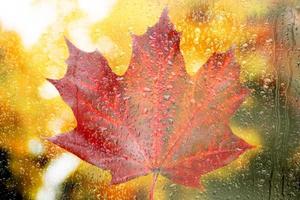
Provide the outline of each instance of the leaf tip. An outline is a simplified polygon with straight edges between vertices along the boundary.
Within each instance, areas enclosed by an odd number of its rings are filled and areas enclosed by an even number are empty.
[[[160,15],[160,20],[164,20],[167,19],[169,20],[169,15],[168,17],[169,11],[169,9],[167,5],[163,10],[161,16]]]
[[[256,148],[256,145],[251,144],[241,139],[240,143],[239,147],[240,146],[242,152],[252,149]]]
[[[66,44],[68,48],[69,54],[71,55],[78,51],[80,51],[68,38],[64,36],[64,39]]]
[[[169,27],[165,30],[174,29],[173,24],[170,19],[169,14],[169,8],[166,6],[163,10],[158,22],[158,24],[164,26]]]
[[[48,81],[55,86],[56,86],[59,80],[58,80],[47,78],[46,80]]]
[[[43,138],[49,142],[54,143],[54,145],[57,141],[58,137],[57,136],[53,136],[51,137]]]

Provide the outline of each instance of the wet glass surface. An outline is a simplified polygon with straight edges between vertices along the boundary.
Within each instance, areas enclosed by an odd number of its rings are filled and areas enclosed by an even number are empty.
[[[0,3],[0,199],[35,199],[39,200],[66,199],[148,199],[153,179],[157,178],[153,195],[153,199],[170,199],[245,200],[258,199],[267,200],[300,199],[300,2],[296,0],[246,0],[242,1],[228,0],[197,0],[175,1],[141,0],[125,1],[121,0],[101,1],[15,1]],[[94,93],[88,93],[92,106],[111,117],[113,122],[124,114],[123,123],[132,125],[137,138],[142,138],[141,149],[151,146],[145,153],[146,161],[151,161],[152,173],[143,174],[123,183],[111,185],[112,173],[93,165],[87,150],[95,151],[94,142],[114,154],[124,151],[136,159],[142,159],[133,139],[111,141],[96,139],[86,145],[86,140],[77,139],[76,149],[83,148],[81,152],[67,151],[48,141],[47,138],[72,131],[83,122],[85,129],[99,128],[91,134],[97,138],[99,132],[109,139],[117,129],[102,124],[101,117],[95,121],[89,109],[77,114],[70,99],[62,98],[58,86],[49,79],[58,80],[68,74],[66,61],[70,54],[64,38],[69,40],[82,51],[91,52],[97,49],[107,60],[107,64],[117,78],[106,78],[113,76],[110,71],[105,71],[104,79],[92,81],[92,85],[101,85],[107,91],[98,96]],[[181,61],[175,60],[161,64],[161,57],[151,58],[151,53],[132,65],[132,58],[143,53],[141,49],[131,53],[135,46],[132,35],[142,35],[158,22],[163,10],[167,7],[170,20],[176,31],[181,33],[178,54],[182,54],[186,72],[177,71],[176,65],[183,67]],[[200,148],[202,152],[213,152],[209,147],[217,147],[218,154],[224,148],[240,151],[236,144],[239,138],[253,147],[244,151],[240,156],[228,157],[208,157],[198,162],[192,162],[178,171],[182,172],[208,170],[210,166],[218,166],[200,175],[202,187],[187,187],[188,179],[182,181],[162,167],[163,159],[175,161],[186,158]],[[210,86],[214,73],[203,73],[198,82],[194,79],[214,53],[224,53],[231,49],[240,68],[239,76],[234,83],[226,81],[235,75],[235,70],[218,78],[219,87]],[[190,123],[191,107],[201,98],[208,101],[213,96],[221,97],[206,106],[201,107],[209,122],[199,127]],[[157,65],[173,67],[175,75],[167,68],[162,72],[176,78],[182,82],[158,85],[169,92],[157,93],[155,87]],[[219,95],[236,82],[248,89],[250,93],[238,106],[226,96]],[[178,134],[182,141],[171,157],[164,153],[168,149],[177,126],[180,134],[191,132],[189,136]],[[170,45],[178,41],[173,31],[162,43],[142,46],[147,55],[158,44],[168,44],[166,52],[175,49]],[[182,101],[178,100],[183,92],[183,86],[194,83],[201,88],[195,97],[185,96]],[[226,117],[217,118],[219,113],[229,113],[236,111],[226,119],[234,136],[219,137],[227,127],[217,124]],[[118,106],[118,113],[107,108],[112,101],[117,105],[114,94],[130,104],[129,114],[125,115],[125,106]],[[84,70],[79,73],[82,80],[90,81],[96,70]],[[137,72],[129,68],[134,65],[154,68],[136,77]],[[166,134],[162,138],[162,146],[154,145],[153,138],[165,130]],[[126,162],[118,165],[117,171],[126,172],[125,168],[143,171],[137,167],[128,166]],[[86,59],[85,55],[76,57],[85,66],[92,63],[94,57]],[[149,36],[150,43],[159,33],[168,30],[167,27]],[[131,132],[119,126],[124,138]],[[122,92],[123,84],[136,87]],[[166,102],[173,102],[172,106],[160,110],[156,108],[167,106]],[[165,120],[163,112],[173,113]],[[148,66],[146,61],[149,57],[154,64]],[[236,88],[233,96],[242,95]],[[75,94],[73,90],[69,90],[66,95]],[[183,107],[175,102],[185,102]],[[112,148],[113,144],[121,148]],[[162,98],[158,103],[157,96]],[[121,84],[117,86],[111,82]]]

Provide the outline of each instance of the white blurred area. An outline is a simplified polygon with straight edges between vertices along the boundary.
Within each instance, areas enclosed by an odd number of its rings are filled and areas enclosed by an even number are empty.
[[[43,145],[40,140],[36,138],[33,138],[29,140],[28,143],[28,149],[31,154],[35,155],[39,155],[43,153],[44,152],[44,148]]]
[[[78,0],[79,5],[82,10],[86,13],[89,20],[93,22],[99,21],[100,20],[107,16],[115,3],[115,0]]]
[[[56,97],[59,96],[59,93],[55,87],[55,86],[50,83],[51,82],[46,81],[38,88],[40,96],[45,99],[51,99]]]
[[[69,0],[0,0],[0,27],[5,30],[12,31],[16,31],[20,36],[25,48],[29,48],[37,42],[42,34],[52,25],[53,25],[60,19],[63,9],[63,15],[67,15],[75,7],[79,7],[86,15],[82,18],[69,24],[67,28],[68,28],[71,38],[78,47],[88,51],[94,50],[95,46],[91,41],[88,32],[89,27],[94,23],[99,21],[107,16],[117,0],[77,0],[79,1]],[[37,193],[36,198],[38,200],[55,200],[60,193],[61,185],[70,174],[75,171],[80,163],[80,159],[69,153],[63,153],[55,159],[51,161],[44,173],[43,178],[43,184]],[[39,87],[39,93],[42,98],[47,99],[55,98],[59,95],[55,87],[48,82],[46,82]],[[39,139],[34,138],[28,141],[28,150],[33,155],[39,155],[45,150]],[[64,122],[60,119],[59,119],[50,123],[49,126],[52,127],[54,133],[58,133]],[[108,45],[107,51],[109,51],[112,47]]]
[[[87,33],[90,25],[106,17],[109,13],[116,1],[116,0],[62,0],[64,1],[56,0],[0,0],[0,27],[6,30],[16,31],[21,36],[24,46],[28,48],[37,42],[40,37],[46,29],[60,19],[61,15],[58,14],[61,12],[65,15],[72,11],[72,7],[79,7],[79,9],[85,13],[85,17],[79,20],[74,22],[74,24],[70,26],[70,33],[73,39],[77,41],[79,47],[83,47],[84,50],[91,50],[93,47]]]
[[[39,38],[39,37],[48,26],[56,20],[57,16],[55,10],[55,1],[40,1],[34,4],[32,0],[0,0],[0,20],[2,28],[9,30],[15,31],[21,35],[23,42],[25,46],[29,46],[35,43]]]
[[[73,155],[68,153],[64,153],[58,157],[54,160],[53,159],[51,163],[46,170],[43,176],[43,184],[41,188],[39,190],[36,197],[36,200],[54,200],[57,198],[57,194],[59,194],[60,188],[61,185],[68,176],[77,168],[80,163],[80,159]]]

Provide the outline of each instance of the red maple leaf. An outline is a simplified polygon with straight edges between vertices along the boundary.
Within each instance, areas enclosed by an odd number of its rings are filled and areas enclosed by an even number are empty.
[[[82,159],[105,170],[111,170],[113,185],[153,172],[154,176],[150,197],[153,198],[153,188],[159,173],[167,177],[176,183],[192,187],[201,187],[200,177],[204,174],[226,165],[252,146],[233,134],[229,126],[229,120],[248,94],[248,90],[240,85],[239,78],[239,66],[235,61],[232,49],[225,53],[214,53],[192,78],[186,73],[184,60],[180,50],[180,35],[175,29],[168,17],[166,9],[157,24],[147,30],[145,34],[140,36],[132,35],[133,49],[131,61],[128,69],[124,76],[118,76],[112,72],[106,59],[97,51],[88,53],[80,50],[67,40],[70,55],[67,61],[68,69],[65,77],[60,80],[49,80],[56,86],[62,97],[72,109],[77,120],[77,126],[73,131],[50,138],[50,141],[73,153]]]

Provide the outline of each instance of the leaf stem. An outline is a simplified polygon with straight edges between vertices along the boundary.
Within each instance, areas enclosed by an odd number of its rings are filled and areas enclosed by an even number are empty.
[[[150,190],[150,198],[148,199],[153,200],[154,200],[154,192],[155,186],[157,182],[157,180],[159,173],[158,172],[154,172],[153,175],[152,184]]]

